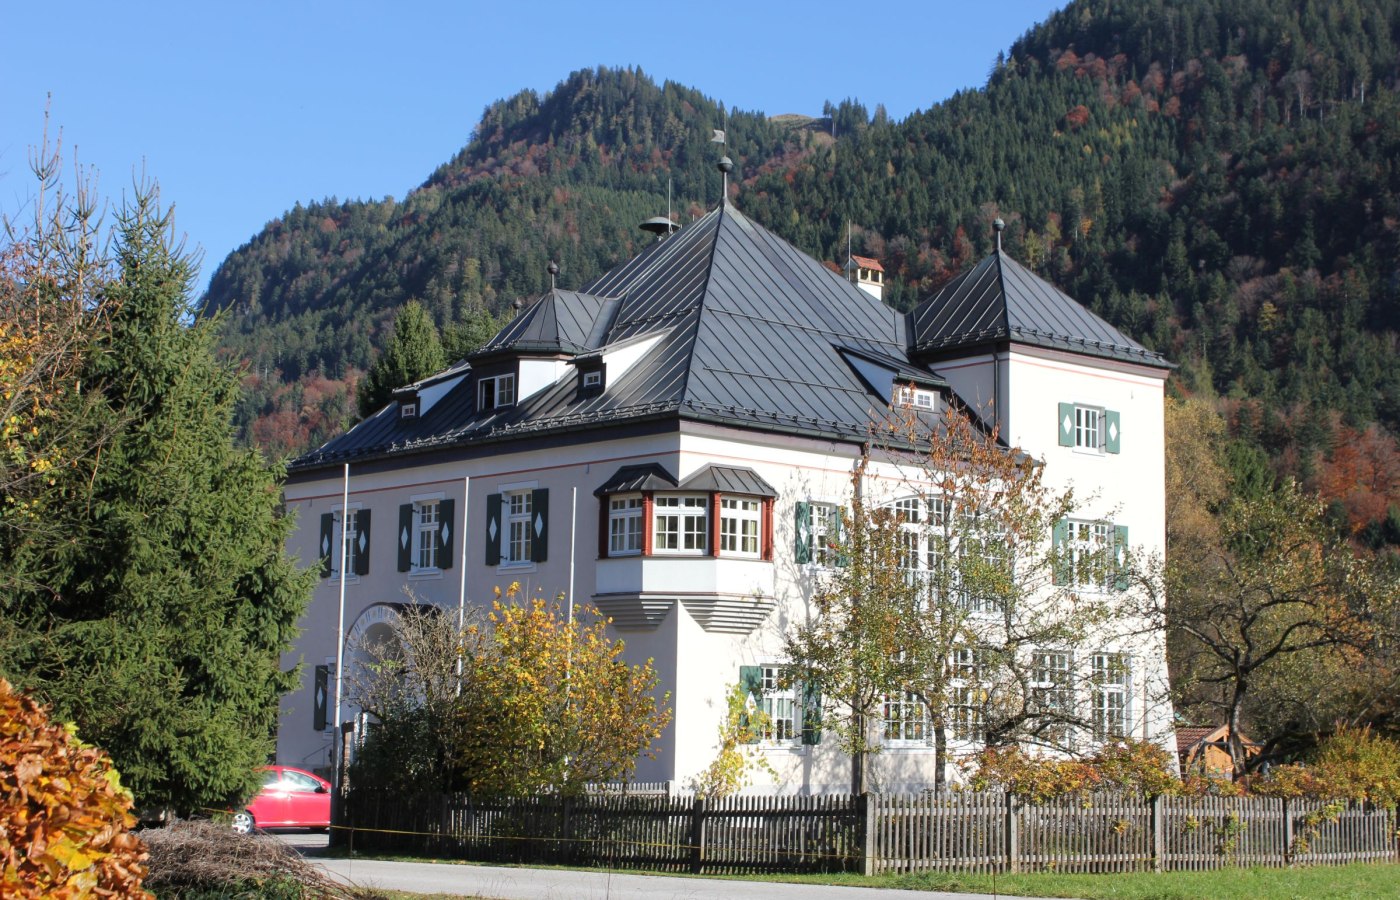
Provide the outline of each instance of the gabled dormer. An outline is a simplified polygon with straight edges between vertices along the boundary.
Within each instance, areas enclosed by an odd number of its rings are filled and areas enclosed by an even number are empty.
[[[415,383],[395,389],[391,395],[398,405],[398,416],[400,420],[408,421],[419,418],[427,414],[439,400],[469,376],[471,367],[463,361],[445,370]]]
[[[522,308],[513,321],[484,346],[469,356],[475,380],[475,399],[478,412],[506,407],[523,401],[557,382],[566,375],[573,360],[591,349],[605,325],[609,311],[617,305],[614,300],[589,294],[555,289]]]

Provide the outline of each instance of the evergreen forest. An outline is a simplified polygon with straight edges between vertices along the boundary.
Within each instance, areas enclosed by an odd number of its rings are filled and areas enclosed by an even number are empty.
[[[548,261],[560,264],[559,286],[572,288],[631,256],[650,238],[636,224],[668,210],[683,224],[719,201],[721,151],[735,160],[730,196],[746,214],[820,259],[843,261],[849,232],[854,253],[880,258],[888,273],[887,301],[906,309],[990,252],[993,219],[1005,219],[1007,250],[1124,331],[1180,365],[1170,390],[1211,403],[1229,424],[1240,468],[1295,477],[1333,502],[1330,514],[1362,545],[1400,545],[1400,365],[1400,0],[1073,0],[996,59],[985,84],[898,120],[853,98],[828,102],[818,116],[774,116],[727,106],[695,90],[630,69],[578,70],[544,96],[528,90],[488,106],[465,147],[402,199],[311,202],[284,213],[218,266],[202,304],[223,316],[222,352],[247,365],[239,418],[244,439],[277,456],[301,452],[354,422],[356,384],[390,340],[398,309],[416,300],[443,332],[449,354],[549,284]],[[727,147],[709,142],[714,128],[726,129]]]

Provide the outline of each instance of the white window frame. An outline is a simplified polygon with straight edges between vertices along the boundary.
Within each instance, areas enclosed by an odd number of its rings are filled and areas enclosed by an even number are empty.
[[[1074,404],[1074,450],[1101,456],[1106,452],[1106,427],[1107,421],[1106,410],[1101,407],[1079,404]]]
[[[438,535],[442,524],[440,519],[442,493],[411,498],[413,509],[413,529],[410,574],[433,574],[441,571],[438,565]],[[426,515],[431,508],[431,517]]]
[[[1118,575],[1111,564],[1115,534],[1114,524],[1104,520],[1068,519],[1064,551],[1067,557],[1066,570],[1069,574],[1069,588],[1088,592],[1108,592],[1114,589]],[[1095,573],[1094,569],[1102,567],[1101,573]],[[1094,579],[1094,574],[1100,574],[1102,578]]]
[[[622,494],[609,497],[608,525],[609,529],[608,545],[609,557],[635,556],[643,553],[645,540],[644,499],[641,494]]]
[[[817,567],[828,568],[835,564],[839,551],[832,547],[832,542],[838,536],[841,508],[838,504],[813,501],[808,504],[809,516],[808,520],[809,534],[809,562]]]
[[[1132,661],[1129,655],[1118,652],[1097,652],[1091,656],[1091,707],[1094,735],[1099,741],[1128,736],[1131,711],[1132,691],[1131,675]]]
[[[533,565],[534,518],[533,501],[533,489],[502,490],[501,503],[501,513],[502,521],[500,567],[509,568]]]
[[[985,741],[985,723],[984,712],[988,664],[985,651],[979,648],[957,648],[952,652],[951,667],[952,671],[950,704],[948,717],[950,736],[953,740],[968,743],[979,743]]]
[[[347,507],[333,506],[333,534],[332,538],[333,556],[331,563],[331,578],[339,582],[341,575],[340,568],[343,560],[345,564],[345,580],[348,584],[357,582],[360,576],[356,574],[356,560],[358,553],[358,513],[362,506],[360,502],[352,502]],[[347,522],[353,522],[353,527],[347,529]]]
[[[602,385],[602,379],[603,375],[601,370],[585,371],[582,376],[582,387],[586,389],[595,387],[600,388]]]
[[[483,377],[478,380],[478,401],[477,408],[479,412],[484,410],[510,407],[515,404],[516,396],[516,377],[514,373],[507,373],[494,376]],[[488,395],[491,400],[487,402]]]
[[[1072,719],[1078,714],[1074,685],[1074,655],[1068,650],[1041,649],[1033,651],[1031,660],[1030,687],[1038,708],[1048,713],[1058,714],[1067,719]],[[1048,739],[1065,743],[1071,738],[1071,726],[1067,723],[1049,726],[1045,733]]]
[[[755,698],[759,708],[767,717],[767,724],[760,736],[760,744],[776,748],[788,748],[800,746],[803,723],[803,710],[799,700],[801,692],[797,684],[791,684],[786,688],[780,687],[786,667],[778,664],[768,663],[759,665],[761,680],[761,697]]]
[[[653,496],[653,540],[652,547],[654,555],[704,556],[708,552],[709,532],[710,498],[708,494],[690,493],[658,493]]]
[[[883,745],[889,749],[929,747],[932,739],[932,723],[927,705],[908,690],[882,695],[881,713]]]
[[[757,559],[762,555],[762,527],[764,502],[761,498],[739,495],[720,495],[720,527],[719,534],[720,552],[726,556]]]

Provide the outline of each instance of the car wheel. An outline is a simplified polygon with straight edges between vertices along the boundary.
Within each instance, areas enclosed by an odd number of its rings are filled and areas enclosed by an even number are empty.
[[[231,824],[232,828],[236,833],[243,834],[249,834],[253,832],[255,828],[255,823],[252,813],[246,810],[233,813]]]

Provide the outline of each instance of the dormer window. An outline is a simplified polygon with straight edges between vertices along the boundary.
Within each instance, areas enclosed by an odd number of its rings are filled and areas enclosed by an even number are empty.
[[[400,413],[401,419],[412,419],[417,417],[417,402],[406,402],[401,404],[400,409]]]
[[[501,407],[507,407],[515,404],[516,392],[516,382],[514,373],[491,377],[479,378],[478,383],[478,395],[477,408],[479,412]]]
[[[603,392],[605,381],[605,367],[596,361],[589,361],[588,366],[579,368],[577,386],[579,399],[598,396]]]
[[[913,407],[920,410],[932,411],[937,409],[937,395],[935,391],[915,387],[911,385],[896,386],[895,397],[896,404],[903,407]]]

